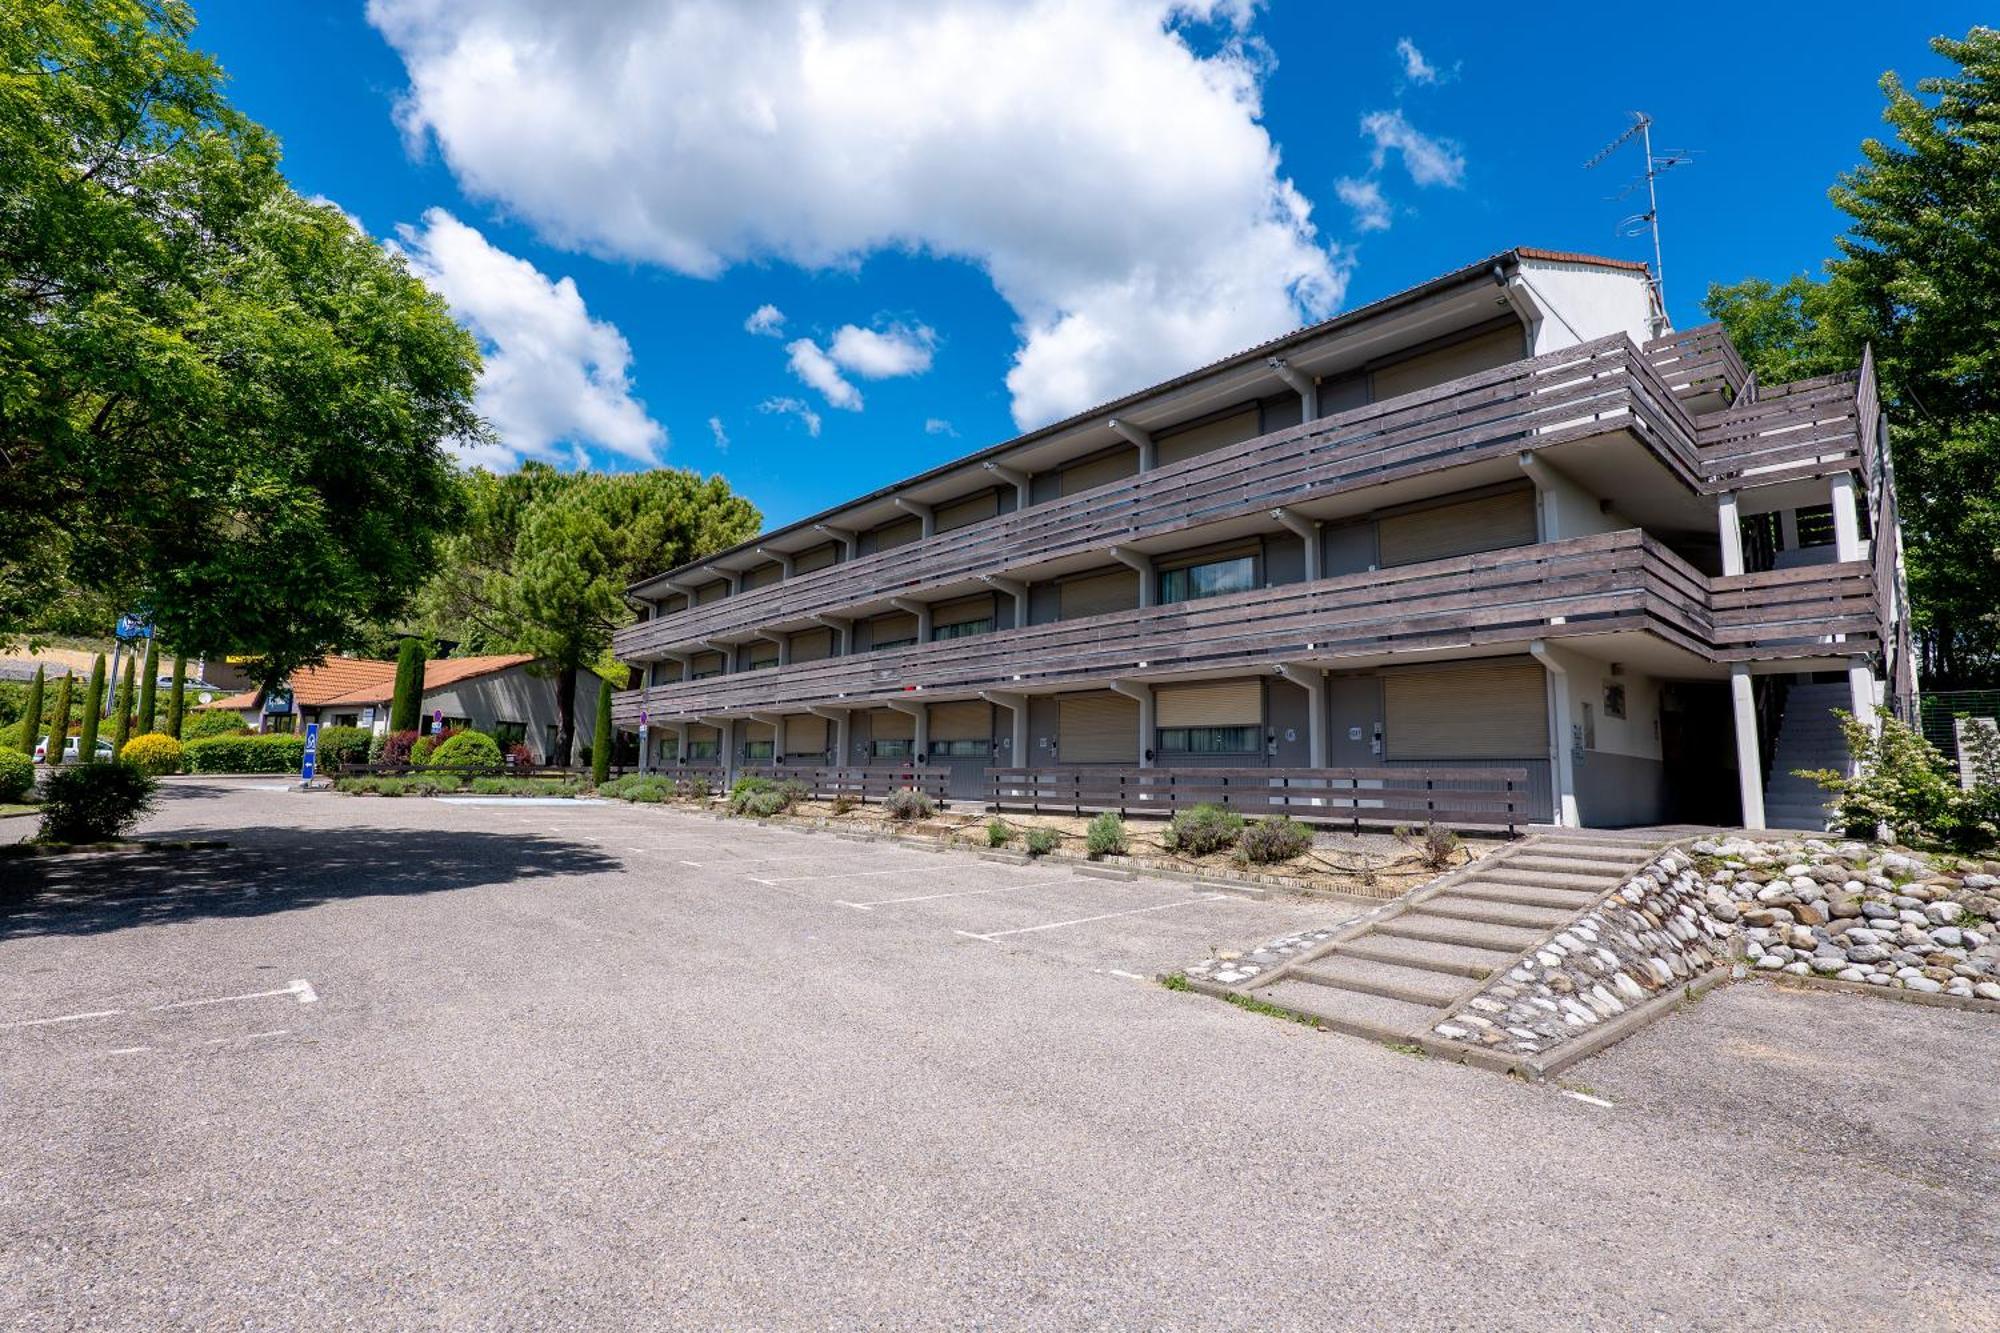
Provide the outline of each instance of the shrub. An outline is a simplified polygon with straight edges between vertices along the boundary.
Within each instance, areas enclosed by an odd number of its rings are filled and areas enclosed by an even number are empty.
[[[1051,853],[1059,847],[1062,837],[1057,830],[1045,827],[1037,827],[1029,830],[1026,835],[1026,847],[1029,854],[1037,857]]]
[[[462,733],[464,729],[446,726],[436,734],[419,734],[412,743],[407,763],[420,767],[429,765],[436,750]]]
[[[810,799],[812,794],[810,786],[801,780],[787,779],[780,782],[776,789],[778,794],[784,798],[784,807],[788,810],[801,803]]]
[[[471,778],[466,785],[466,791],[480,795],[573,797],[582,790],[580,783],[570,779],[492,776]]]
[[[148,776],[181,773],[184,763],[184,753],[182,744],[167,734],[154,732],[137,736],[128,742],[121,754],[121,758],[137,767]]]
[[[412,762],[411,755],[416,742],[420,739],[420,733],[414,730],[386,732],[379,750],[371,746],[371,761],[390,766],[408,765]]]
[[[0,803],[18,803],[34,787],[34,764],[29,755],[7,748],[0,748]]]
[[[737,780],[730,789],[728,796],[728,803],[731,813],[744,814],[748,800],[753,796],[774,791],[777,784],[768,778],[747,776]]]
[[[301,736],[280,734],[246,735],[240,736],[214,736],[184,744],[183,753],[186,768],[193,773],[290,773],[299,771],[303,758],[304,742]]]
[[[631,774],[603,783],[596,788],[598,795],[638,803],[663,803],[674,794],[675,785],[670,779],[654,774]]]
[[[1285,815],[1280,814],[1252,822],[1242,832],[1237,852],[1238,858],[1247,863],[1266,864],[1288,861],[1303,854],[1313,845],[1313,835],[1309,829]]]
[[[1095,816],[1087,825],[1085,838],[1087,850],[1093,858],[1108,855],[1123,855],[1127,849],[1127,841],[1123,822],[1117,813],[1106,811]]]
[[[682,794],[691,799],[706,801],[713,795],[713,787],[709,779],[703,776],[695,776],[686,780],[681,787]]]
[[[1197,856],[1228,850],[1236,844],[1246,821],[1239,815],[1212,804],[1200,804],[1172,816],[1163,835],[1163,843],[1167,850]]]
[[[1457,834],[1428,822],[1420,834],[1413,830],[1400,827],[1395,830],[1397,836],[1416,845],[1421,862],[1429,869],[1440,870],[1448,868],[1463,844]]]
[[[885,813],[893,820],[907,822],[931,818],[936,814],[936,806],[933,800],[925,794],[913,788],[902,788],[890,793],[883,802]]]
[[[846,815],[856,808],[857,802],[855,797],[851,793],[840,792],[833,797],[831,803],[831,813],[836,816]]]
[[[323,726],[318,733],[318,764],[321,769],[332,769],[342,765],[366,763],[369,757],[373,736],[370,730],[358,727]]]
[[[507,747],[503,753],[503,762],[509,767],[521,769],[536,767],[533,754],[526,745],[518,742]]]
[[[482,733],[468,730],[457,734],[433,748],[430,761],[433,766],[455,768],[496,768],[500,766],[500,750],[493,738]]]
[[[109,840],[127,830],[152,808],[158,784],[134,765],[116,760],[59,770],[45,783],[39,836],[42,841],[61,843],[85,843]]]
[[[988,846],[994,848],[1004,847],[1012,838],[1012,829],[996,815],[986,825],[986,834]]]
[[[251,733],[239,714],[230,710],[199,709],[184,717],[180,739],[185,743],[217,736],[247,735]]]
[[[1963,790],[1941,753],[1915,729],[1889,715],[1880,715],[1878,732],[1841,710],[1837,714],[1850,755],[1859,767],[1855,776],[1830,770],[1799,770],[1799,775],[1814,779],[1832,795],[1838,827],[1850,837],[1873,839],[1879,826],[1888,826],[1898,841],[1914,847],[1949,847],[1971,852],[1991,846],[2000,835],[2000,746],[1984,727],[1967,728],[1965,740],[1974,786]]]
[[[788,808],[784,795],[780,790],[772,789],[749,792],[734,807],[738,813],[759,818],[767,818],[781,813]]]

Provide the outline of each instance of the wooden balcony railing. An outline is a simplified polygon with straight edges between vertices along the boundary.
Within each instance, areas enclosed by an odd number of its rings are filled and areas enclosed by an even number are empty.
[[[1717,392],[1733,403],[1750,379],[1750,373],[1719,323],[1709,323],[1649,341],[1641,348],[1651,368],[1669,386],[1676,398],[1685,400]]]
[[[1863,394],[1872,395],[1873,378],[1844,374],[1761,391],[1757,400],[1700,417],[1697,426],[1703,491],[1717,492],[1749,485],[1768,485],[1861,468],[1864,457],[1864,430],[1872,435],[1873,405]]]
[[[1284,814],[1303,821],[1352,827],[1434,823],[1454,828],[1504,828],[1511,834],[1530,817],[1525,768],[1458,768],[1411,766],[1329,769],[1123,768],[1072,766],[1041,769],[987,769],[988,803],[996,810],[1081,814],[1110,810],[1120,814],[1165,817],[1198,804],[1216,804],[1253,818]]]
[[[615,637],[614,650],[621,661],[647,661],[709,641],[735,641],[756,636],[774,625],[800,625],[894,596],[915,598],[986,574],[997,575],[1079,553],[1102,553],[1115,544],[1167,535],[1225,519],[1264,514],[1274,507],[1628,427],[1692,488],[1698,486],[1701,465],[1688,416],[1636,347],[1622,333],[1310,422],[1099,487],[625,628]]]

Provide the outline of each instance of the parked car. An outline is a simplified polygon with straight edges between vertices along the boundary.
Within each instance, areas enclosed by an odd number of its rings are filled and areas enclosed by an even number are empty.
[[[65,764],[77,762],[80,754],[80,737],[72,735],[65,738],[65,743],[62,759]],[[114,756],[114,750],[109,742],[99,739],[95,745],[95,758],[100,761],[110,761]],[[35,748],[33,760],[37,763],[45,763],[49,737],[44,736]]]

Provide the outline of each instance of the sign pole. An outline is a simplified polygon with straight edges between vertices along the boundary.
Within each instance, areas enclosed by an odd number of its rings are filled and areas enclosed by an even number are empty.
[[[316,721],[307,724],[301,771],[301,789],[307,788],[315,776],[317,743],[320,724]]]

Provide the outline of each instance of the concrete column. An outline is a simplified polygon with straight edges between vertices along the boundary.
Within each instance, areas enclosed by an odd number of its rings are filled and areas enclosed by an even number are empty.
[[[1016,693],[993,691],[982,691],[980,696],[988,702],[1005,708],[1009,711],[1011,720],[1010,741],[1011,764],[995,766],[1031,767],[1029,756],[1029,708],[1027,696]]]
[[[891,603],[896,609],[912,615],[916,618],[917,626],[916,638],[919,644],[931,642],[932,626],[931,608],[929,604],[905,598],[892,598]]]
[[[725,785],[732,785],[742,763],[738,756],[737,736],[738,730],[736,718],[724,718],[718,722],[719,746],[722,755]]]
[[[790,649],[790,635],[785,633],[778,633],[774,637],[778,650],[778,665],[781,667],[789,665],[791,660]]]
[[[1111,688],[1118,693],[1134,699],[1138,704],[1138,764],[1142,769],[1155,766],[1152,754],[1155,737],[1155,700],[1153,687],[1146,682],[1114,681]]]
[[[1316,666],[1286,663],[1278,667],[1279,675],[1305,690],[1308,698],[1309,755],[1308,766],[1314,769],[1327,768],[1329,739],[1326,711],[1326,685],[1323,671]]]
[[[1281,507],[1271,511],[1271,517],[1302,540],[1304,551],[1304,579],[1309,582],[1319,580],[1323,575],[1322,560],[1321,523]]]
[[[1153,471],[1157,464],[1157,447],[1150,432],[1122,420],[1112,419],[1107,424],[1116,432],[1134,445],[1139,455],[1139,472]]]
[[[913,761],[919,763],[927,763],[929,734],[928,719],[928,706],[919,704],[914,708],[914,724]]]
[[[1835,535],[1836,559],[1842,562],[1857,561],[1863,558],[1860,543],[1857,494],[1853,473],[1843,472],[1831,478],[1831,504]]]
[[[1848,673],[1850,696],[1849,712],[1872,732],[1878,729],[1875,700],[1876,694],[1876,681],[1872,665],[1866,658],[1851,658]]]
[[[1790,551],[1799,550],[1799,540],[1796,509],[1786,508],[1779,511],[1781,541],[1784,549]]]
[[[1551,772],[1554,800],[1554,823],[1565,827],[1580,827],[1574,752],[1571,742],[1574,727],[1567,670],[1547,643],[1538,640],[1530,644],[1531,654],[1544,665],[1547,676],[1551,741]]]
[[[1745,573],[1745,565],[1737,493],[1730,491],[1717,496],[1717,514],[1723,574],[1738,575]]]
[[[933,506],[904,497],[899,496],[894,498],[894,505],[920,518],[920,535],[927,538],[935,534],[935,511]]]
[[[1739,663],[1731,665],[1731,688],[1741,797],[1743,826],[1750,829],[1761,829],[1765,827],[1761,756],[1752,678],[1747,664]]]

